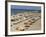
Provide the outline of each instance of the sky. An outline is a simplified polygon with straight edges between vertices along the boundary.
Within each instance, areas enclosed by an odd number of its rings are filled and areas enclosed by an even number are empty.
[[[11,5],[11,9],[22,9],[33,10],[41,10],[41,7],[39,6],[23,6],[15,5]]]

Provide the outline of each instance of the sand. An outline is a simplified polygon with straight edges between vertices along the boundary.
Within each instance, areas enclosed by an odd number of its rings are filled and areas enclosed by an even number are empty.
[[[17,21],[17,24],[14,25],[12,25],[12,27],[11,27],[11,31],[15,32],[15,31],[30,31],[30,30],[40,30],[41,29],[41,14],[40,13],[25,13],[25,15],[32,15],[33,18],[34,18],[34,16],[37,16],[37,17],[35,17],[37,20],[34,21],[34,23],[31,22],[29,22],[32,23],[31,25],[28,24],[26,26],[28,25],[28,27],[25,27],[25,24],[24,24],[26,22],[29,23],[28,21],[31,20],[31,18],[28,18],[28,19],[24,19],[23,16],[22,17],[23,19],[22,20]],[[16,23],[15,21],[14,22],[11,22],[13,24],[13,23]],[[17,18],[19,18],[18,16]],[[19,13],[20,14],[20,13]],[[12,16],[13,17],[13,16]],[[40,18],[39,17],[40,17]],[[37,18],[38,18],[38,19]],[[19,22],[20,21],[20,22]]]

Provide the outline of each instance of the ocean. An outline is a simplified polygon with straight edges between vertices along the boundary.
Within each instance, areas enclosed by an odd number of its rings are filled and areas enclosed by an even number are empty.
[[[29,12],[27,13],[31,12],[36,13],[38,13],[36,12],[41,13],[41,10],[32,10],[20,9],[11,9],[11,15],[17,15],[15,14],[20,13]]]

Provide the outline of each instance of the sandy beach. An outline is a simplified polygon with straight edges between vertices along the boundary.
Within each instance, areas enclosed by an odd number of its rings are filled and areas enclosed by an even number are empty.
[[[41,29],[41,14],[40,13],[23,13],[21,14],[19,13],[17,14],[17,16],[15,15],[14,16],[11,16],[11,30],[12,32],[17,32],[17,31],[31,31],[31,30],[40,30]],[[17,22],[16,19],[17,19]],[[21,15],[19,16],[19,15]],[[26,16],[26,18],[25,17]],[[18,20],[18,19],[20,19]],[[19,15],[18,15],[19,14]]]

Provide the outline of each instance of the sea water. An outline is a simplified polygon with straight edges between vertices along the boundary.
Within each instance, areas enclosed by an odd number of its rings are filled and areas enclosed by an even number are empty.
[[[11,15],[17,15],[15,14],[20,13],[29,12],[27,13],[31,12],[36,13],[40,13],[42,11],[40,10],[32,10],[20,9],[11,9]]]

